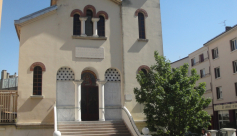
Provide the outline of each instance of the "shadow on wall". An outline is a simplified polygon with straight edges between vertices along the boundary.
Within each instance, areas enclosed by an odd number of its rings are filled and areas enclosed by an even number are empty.
[[[138,103],[137,103],[134,108],[133,108],[131,112],[134,113],[143,113],[143,110],[144,106]]]
[[[18,112],[28,112],[33,110],[42,100],[43,99],[34,99],[28,98],[25,102],[18,110]]]
[[[136,41],[131,47],[128,51],[128,52],[133,53],[139,53],[146,44],[147,46],[147,42],[140,42]]]
[[[52,106],[48,109],[47,113],[48,112],[47,116],[45,117],[41,123],[43,124],[52,123],[54,122],[54,106]]]
[[[129,6],[133,5],[135,7],[142,7],[143,4],[144,6],[144,2],[145,4],[147,0],[143,0],[139,2],[136,1],[138,0],[133,1],[135,0],[123,0],[123,4],[122,2],[123,6],[127,7],[125,6]]]

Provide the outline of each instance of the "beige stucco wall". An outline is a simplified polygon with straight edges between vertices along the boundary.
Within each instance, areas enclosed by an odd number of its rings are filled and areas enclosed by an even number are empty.
[[[1,125],[0,128],[0,136],[52,136],[54,131],[53,129],[44,129],[40,128],[36,129],[33,129],[29,127],[29,129],[17,129],[15,125]]]
[[[123,40],[124,48],[123,47],[124,55],[123,59],[124,63],[124,91],[125,95],[130,93],[133,97],[132,101],[125,101],[125,105],[131,113],[135,121],[136,120],[144,120],[145,115],[141,114],[144,108],[136,102],[135,97],[133,91],[134,87],[139,87],[136,78],[137,70],[141,65],[145,65],[150,66],[155,64],[154,55],[154,51],[157,50],[163,56],[162,34],[161,27],[160,4],[160,0],[128,0],[123,2],[122,11]],[[138,41],[139,36],[138,29],[138,18],[135,14],[136,10],[142,8],[148,13],[148,17],[145,20],[146,34],[146,38],[150,41],[146,42]]]
[[[53,108],[56,98],[56,74],[59,68],[65,66],[72,68],[75,74],[75,79],[80,81],[82,70],[89,69],[96,73],[99,80],[104,80],[104,74],[107,69],[112,67],[118,69],[122,74],[122,50],[120,16],[120,7],[111,1],[103,0],[103,5],[100,1],[88,0],[84,1],[72,0],[59,0],[57,13],[22,27],[21,32],[19,63],[19,84],[18,88],[19,92],[18,111],[18,124],[30,122],[41,123],[53,123]],[[73,19],[69,14],[75,9],[83,10],[85,6],[90,4],[92,3],[98,11],[103,10],[107,12],[110,18],[106,22],[106,32],[107,40],[92,40],[72,39],[73,29]],[[35,62],[41,62],[45,64],[46,70],[43,74],[43,87],[42,91],[43,99],[31,99],[33,84],[33,72],[31,72],[29,68]],[[97,48],[102,47],[105,49],[105,59],[79,59],[75,57],[75,47],[93,47]]]
[[[55,14],[49,16],[27,25],[23,26],[21,29],[20,50],[19,57],[19,74],[18,89],[19,93],[18,106],[18,124],[32,123],[43,124],[53,124],[53,109],[56,99],[56,74],[59,68],[66,66],[72,68],[75,74],[75,79],[80,81],[82,71],[87,69],[95,72],[98,79],[103,80],[105,71],[109,68],[116,68],[122,74],[122,80],[121,105],[127,106],[135,120],[144,120],[144,116],[142,113],[142,108],[136,101],[134,96],[132,101],[124,102],[124,94],[133,94],[133,88],[138,86],[136,79],[137,70],[140,65],[147,65],[149,66],[155,62],[153,55],[154,51],[158,50],[162,56],[163,54],[161,26],[160,9],[159,0],[153,0],[146,1],[142,0],[131,0],[130,3],[123,2],[122,15],[123,20],[121,20],[121,14],[120,6],[108,0],[79,0],[58,0],[58,8]],[[97,12],[102,10],[108,13],[109,18],[106,22],[106,34],[107,40],[94,40],[72,39],[73,29],[73,18],[69,16],[72,10],[77,9],[83,10],[86,5],[93,5],[96,9]],[[33,89],[33,73],[30,69],[30,66],[35,62],[41,62],[46,66],[46,70],[43,74],[43,87],[42,91],[43,99],[32,99],[31,97]],[[92,47],[96,48],[103,47],[105,50],[105,59],[79,59],[75,57],[75,47]],[[138,42],[138,18],[134,15],[136,10],[142,8],[147,11],[149,16],[146,20],[146,31],[148,42]]]
[[[212,78],[213,88],[214,104],[230,102],[234,102],[237,101],[237,99],[235,91],[235,87],[234,83],[237,82],[237,75],[233,73],[233,69],[232,62],[233,61],[237,60],[237,54],[236,50],[231,52],[230,45],[230,40],[231,40],[237,37],[237,31],[236,26],[235,28],[229,31],[223,35],[219,38],[205,45],[209,48],[209,53],[210,59]],[[217,100],[216,87],[218,87],[221,86],[222,88],[222,93],[223,99]],[[212,57],[211,50],[217,47],[218,47],[219,57],[213,60]],[[215,67],[220,67],[220,78],[216,79],[215,78],[214,68],[217,68]]]
[[[186,63],[190,64],[189,63],[189,59],[190,58],[186,57],[184,58],[183,58],[174,62],[171,63],[171,67],[173,68],[177,68],[184,65]]]

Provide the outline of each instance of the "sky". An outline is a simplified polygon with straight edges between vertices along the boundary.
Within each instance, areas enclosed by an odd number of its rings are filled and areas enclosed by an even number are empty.
[[[163,44],[164,56],[172,62],[187,56],[194,51],[203,46],[206,42],[226,30],[223,22],[225,21],[226,26],[233,26],[237,24],[237,0],[160,0],[161,6],[161,13]],[[22,17],[47,7],[50,5],[50,0],[3,0],[3,6],[1,27],[0,34],[0,70],[7,70],[11,75],[15,73],[15,71],[18,75],[19,44],[19,42],[14,25],[14,21]]]

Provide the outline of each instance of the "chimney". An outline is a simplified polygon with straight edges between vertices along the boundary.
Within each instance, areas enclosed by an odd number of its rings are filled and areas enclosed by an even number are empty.
[[[6,79],[7,77],[7,71],[6,70],[2,70],[1,75],[1,79]]]
[[[7,74],[7,78],[9,78],[10,74],[8,72]]]
[[[226,25],[226,29],[225,27],[226,31],[228,31],[233,27],[227,26]]]

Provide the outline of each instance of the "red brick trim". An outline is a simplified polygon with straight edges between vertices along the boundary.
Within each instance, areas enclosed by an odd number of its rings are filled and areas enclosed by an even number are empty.
[[[150,69],[148,66],[144,65],[143,65],[138,68],[138,72],[142,70],[140,69],[146,69],[148,72]]]
[[[135,13],[135,16],[138,16],[138,12],[139,14],[140,12],[144,14],[145,17],[148,17],[148,13],[143,9],[137,9]]]
[[[109,18],[107,13],[104,11],[99,11],[96,16],[98,19],[100,15],[104,16],[106,20],[107,19]]]
[[[78,9],[75,9],[71,12],[70,17],[72,17],[76,14],[79,14],[80,16],[84,16],[83,12],[82,11]]]
[[[88,5],[84,7],[84,16],[86,16],[86,12],[88,9],[92,10],[93,14],[93,17],[96,17],[96,8],[95,7],[91,5]]]
[[[39,66],[42,68],[42,71],[46,71],[46,68],[44,64],[40,62],[37,62],[33,63],[30,67],[30,71],[34,71],[34,67]]]

